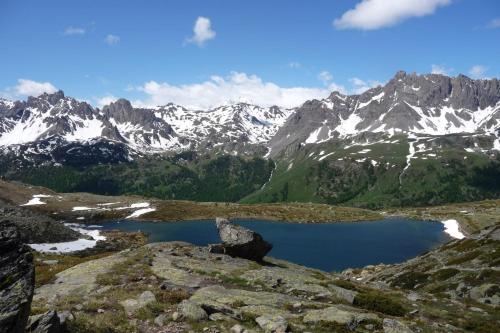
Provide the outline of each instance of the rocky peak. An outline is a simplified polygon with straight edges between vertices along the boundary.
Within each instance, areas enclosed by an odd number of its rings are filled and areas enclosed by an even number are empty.
[[[105,113],[115,114],[120,113],[126,113],[130,112],[134,109],[133,108],[130,102],[126,99],[121,98],[113,102],[112,102],[108,105],[104,106],[102,110]]]
[[[147,109],[135,109],[129,101],[122,98],[110,104],[103,107],[102,111],[104,115],[108,118],[113,120],[118,123],[125,123],[140,124],[145,125],[148,120],[153,120],[154,116],[151,110]]]
[[[28,102],[30,99],[31,98],[36,98],[49,102],[49,104],[54,105],[55,105],[61,100],[65,98],[64,93],[62,90],[59,90],[54,93],[50,94],[48,93],[44,93],[37,97],[28,97]]]
[[[398,70],[400,71],[397,71],[393,79],[394,80],[404,79],[407,75],[408,74],[404,71],[402,70]]]

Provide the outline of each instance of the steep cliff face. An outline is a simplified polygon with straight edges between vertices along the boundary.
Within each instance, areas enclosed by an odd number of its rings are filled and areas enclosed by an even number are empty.
[[[9,222],[0,222],[0,332],[5,333],[24,333],[29,314],[34,290],[34,277],[35,275],[32,255],[29,248],[21,243],[20,236],[18,231],[15,225]]]

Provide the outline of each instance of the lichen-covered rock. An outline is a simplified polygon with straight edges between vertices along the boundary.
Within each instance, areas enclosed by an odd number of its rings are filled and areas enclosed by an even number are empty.
[[[210,309],[210,312],[218,312],[223,313],[237,319],[243,314],[249,314],[253,316],[259,316],[270,313],[284,316],[287,311],[283,309],[286,304],[293,304],[301,300],[300,299],[289,295],[277,293],[261,291],[261,292],[238,289],[231,289],[216,285],[202,288],[195,292],[190,299],[193,302],[205,309]],[[311,302],[307,302],[306,305],[316,305],[316,303]]]
[[[96,281],[98,275],[103,274],[107,274],[114,264],[122,262],[126,259],[126,253],[119,253],[114,255],[86,262],[70,268],[60,273],[56,274],[56,279],[53,284],[46,284],[36,289],[34,297],[35,301],[42,301],[45,303],[53,303],[57,298],[69,295],[76,297],[82,297],[101,288]]]
[[[351,304],[353,304],[355,298],[358,293],[355,291],[350,290],[340,287],[334,285],[330,285],[329,287],[333,292],[334,295],[341,299],[342,299]]]
[[[67,311],[62,311],[57,313],[58,316],[61,324],[62,325],[66,324],[66,322],[74,320],[74,318],[73,314],[69,311],[65,310]]]
[[[383,325],[384,333],[413,333],[413,331],[405,324],[397,320],[393,319],[385,318],[383,321]]]
[[[331,306],[324,309],[316,310],[312,310],[306,313],[303,319],[303,323],[310,324],[321,323],[321,322],[338,324],[340,325],[344,325],[352,330],[356,329],[360,323],[371,321],[377,321],[379,320],[378,316],[372,313],[359,312],[358,310],[339,305],[337,306]]]
[[[230,330],[230,333],[244,333],[245,331],[244,327],[238,324],[237,324],[233,326],[232,326]]]
[[[262,261],[263,257],[272,249],[272,245],[263,239],[261,235],[249,229],[236,225],[232,224],[229,220],[221,218],[217,218],[216,223],[222,243],[223,244],[212,245],[210,248],[211,252],[228,254],[228,255],[236,257],[244,258],[256,261]]]
[[[0,333],[15,333],[24,331],[28,318],[34,290],[34,271],[33,258],[29,248],[21,243],[19,233],[16,226],[9,222],[0,223]]]
[[[305,292],[311,294],[330,294],[329,289],[320,284],[325,280],[319,279],[324,276],[319,273],[315,276],[314,271],[305,269],[304,267],[294,266],[292,270],[288,267],[263,266],[258,269],[250,270],[242,274],[241,277],[249,281],[256,282],[263,282],[272,287],[283,287],[288,289],[292,288],[296,290]]]
[[[131,314],[151,303],[156,301],[155,295],[150,291],[148,290],[142,293],[138,298],[134,299],[128,299],[121,302],[120,303],[124,308],[126,312],[127,313],[131,313]]]
[[[500,304],[500,285],[496,284],[487,283],[473,288],[469,291],[470,298],[483,303],[496,305]]]
[[[60,322],[60,319],[56,311],[52,310],[42,314],[29,317],[29,321],[25,331],[32,333],[60,333],[63,331],[62,326]]]
[[[208,317],[207,313],[198,305],[195,303],[188,300],[183,300],[178,306],[178,310],[179,312],[185,319],[193,321],[199,321],[206,320]]]
[[[288,324],[286,320],[286,319],[281,316],[267,315],[262,315],[264,316],[257,317],[255,320],[258,325],[267,333],[283,333],[287,332],[288,328]]]
[[[161,314],[154,318],[154,324],[157,326],[162,327],[164,324],[168,319],[166,314],[164,313]]]

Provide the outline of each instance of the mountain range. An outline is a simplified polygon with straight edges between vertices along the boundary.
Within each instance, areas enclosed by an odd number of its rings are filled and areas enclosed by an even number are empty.
[[[274,163],[266,176],[251,177],[259,180],[239,197],[230,199],[238,201],[316,201],[334,203],[364,204],[385,198],[388,190],[392,197],[410,189],[411,178],[419,168],[438,168],[429,174],[443,176],[451,171],[450,163],[460,164],[462,170],[450,173],[465,180],[457,198],[442,198],[435,193],[426,193],[423,198],[414,198],[419,203],[440,202],[498,196],[500,190],[490,183],[487,191],[476,186],[484,181],[484,168],[494,176],[500,149],[500,82],[496,79],[474,80],[462,75],[451,77],[436,74],[418,75],[399,71],[389,82],[358,95],[347,95],[334,91],[325,99],[308,101],[295,108],[265,107],[243,103],[219,106],[209,110],[193,110],[175,104],[146,108],[136,108],[124,98],[100,108],[64,95],[63,91],[27,98],[26,102],[0,99],[0,172],[9,178],[26,180],[27,170],[55,167],[94,168],[98,165],[132,164],[166,159],[180,168],[184,167],[200,176],[200,164],[228,155],[248,172],[246,162],[250,159],[268,159]],[[176,193],[168,191],[162,196],[179,198]],[[433,183],[429,181],[419,187],[432,189]],[[236,179],[242,170],[236,172],[233,165],[231,171]],[[381,192],[373,197],[377,186],[382,186]],[[382,180],[391,184],[387,187],[380,184]],[[56,190],[74,190],[70,186]],[[398,200],[392,204],[405,204]]]

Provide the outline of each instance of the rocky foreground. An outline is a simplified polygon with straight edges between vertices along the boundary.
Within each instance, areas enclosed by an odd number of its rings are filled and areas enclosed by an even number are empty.
[[[342,274],[328,273],[268,257],[260,262],[212,252],[207,248],[179,242],[157,243],[126,250],[113,255],[79,264],[57,274],[55,280],[36,289],[30,315],[44,314],[40,317],[47,321],[54,316],[54,309],[68,332],[383,332],[387,333],[414,332],[499,332],[500,314],[498,307],[499,287],[500,230],[497,226],[470,239],[449,243],[436,250],[403,265],[369,267],[365,270],[347,271]],[[413,274],[408,274],[408,268],[416,263],[427,263],[434,268],[427,271],[415,266]],[[460,268],[458,274],[445,274],[438,263]],[[439,286],[441,282],[445,287],[435,289],[428,286]],[[470,290],[461,294],[451,290]],[[469,251],[479,251],[474,258]],[[41,318],[32,316],[30,322]]]
[[[5,221],[0,223],[0,332],[26,332],[43,333],[76,332],[229,332],[233,333],[254,332],[382,332],[386,333],[467,332],[485,333],[500,332],[500,225],[490,227],[466,239],[453,241],[435,250],[402,264],[373,266],[336,273],[329,273],[264,256],[272,247],[258,234],[219,218],[217,224],[222,243],[201,247],[181,242],[158,243],[132,247],[120,252],[79,263],[56,274],[53,278],[41,280],[37,277],[37,287],[34,291],[34,267],[32,255],[21,239],[15,225]],[[48,270],[67,257],[61,256],[56,260],[44,260],[43,267]],[[41,272],[37,257],[37,275]]]

